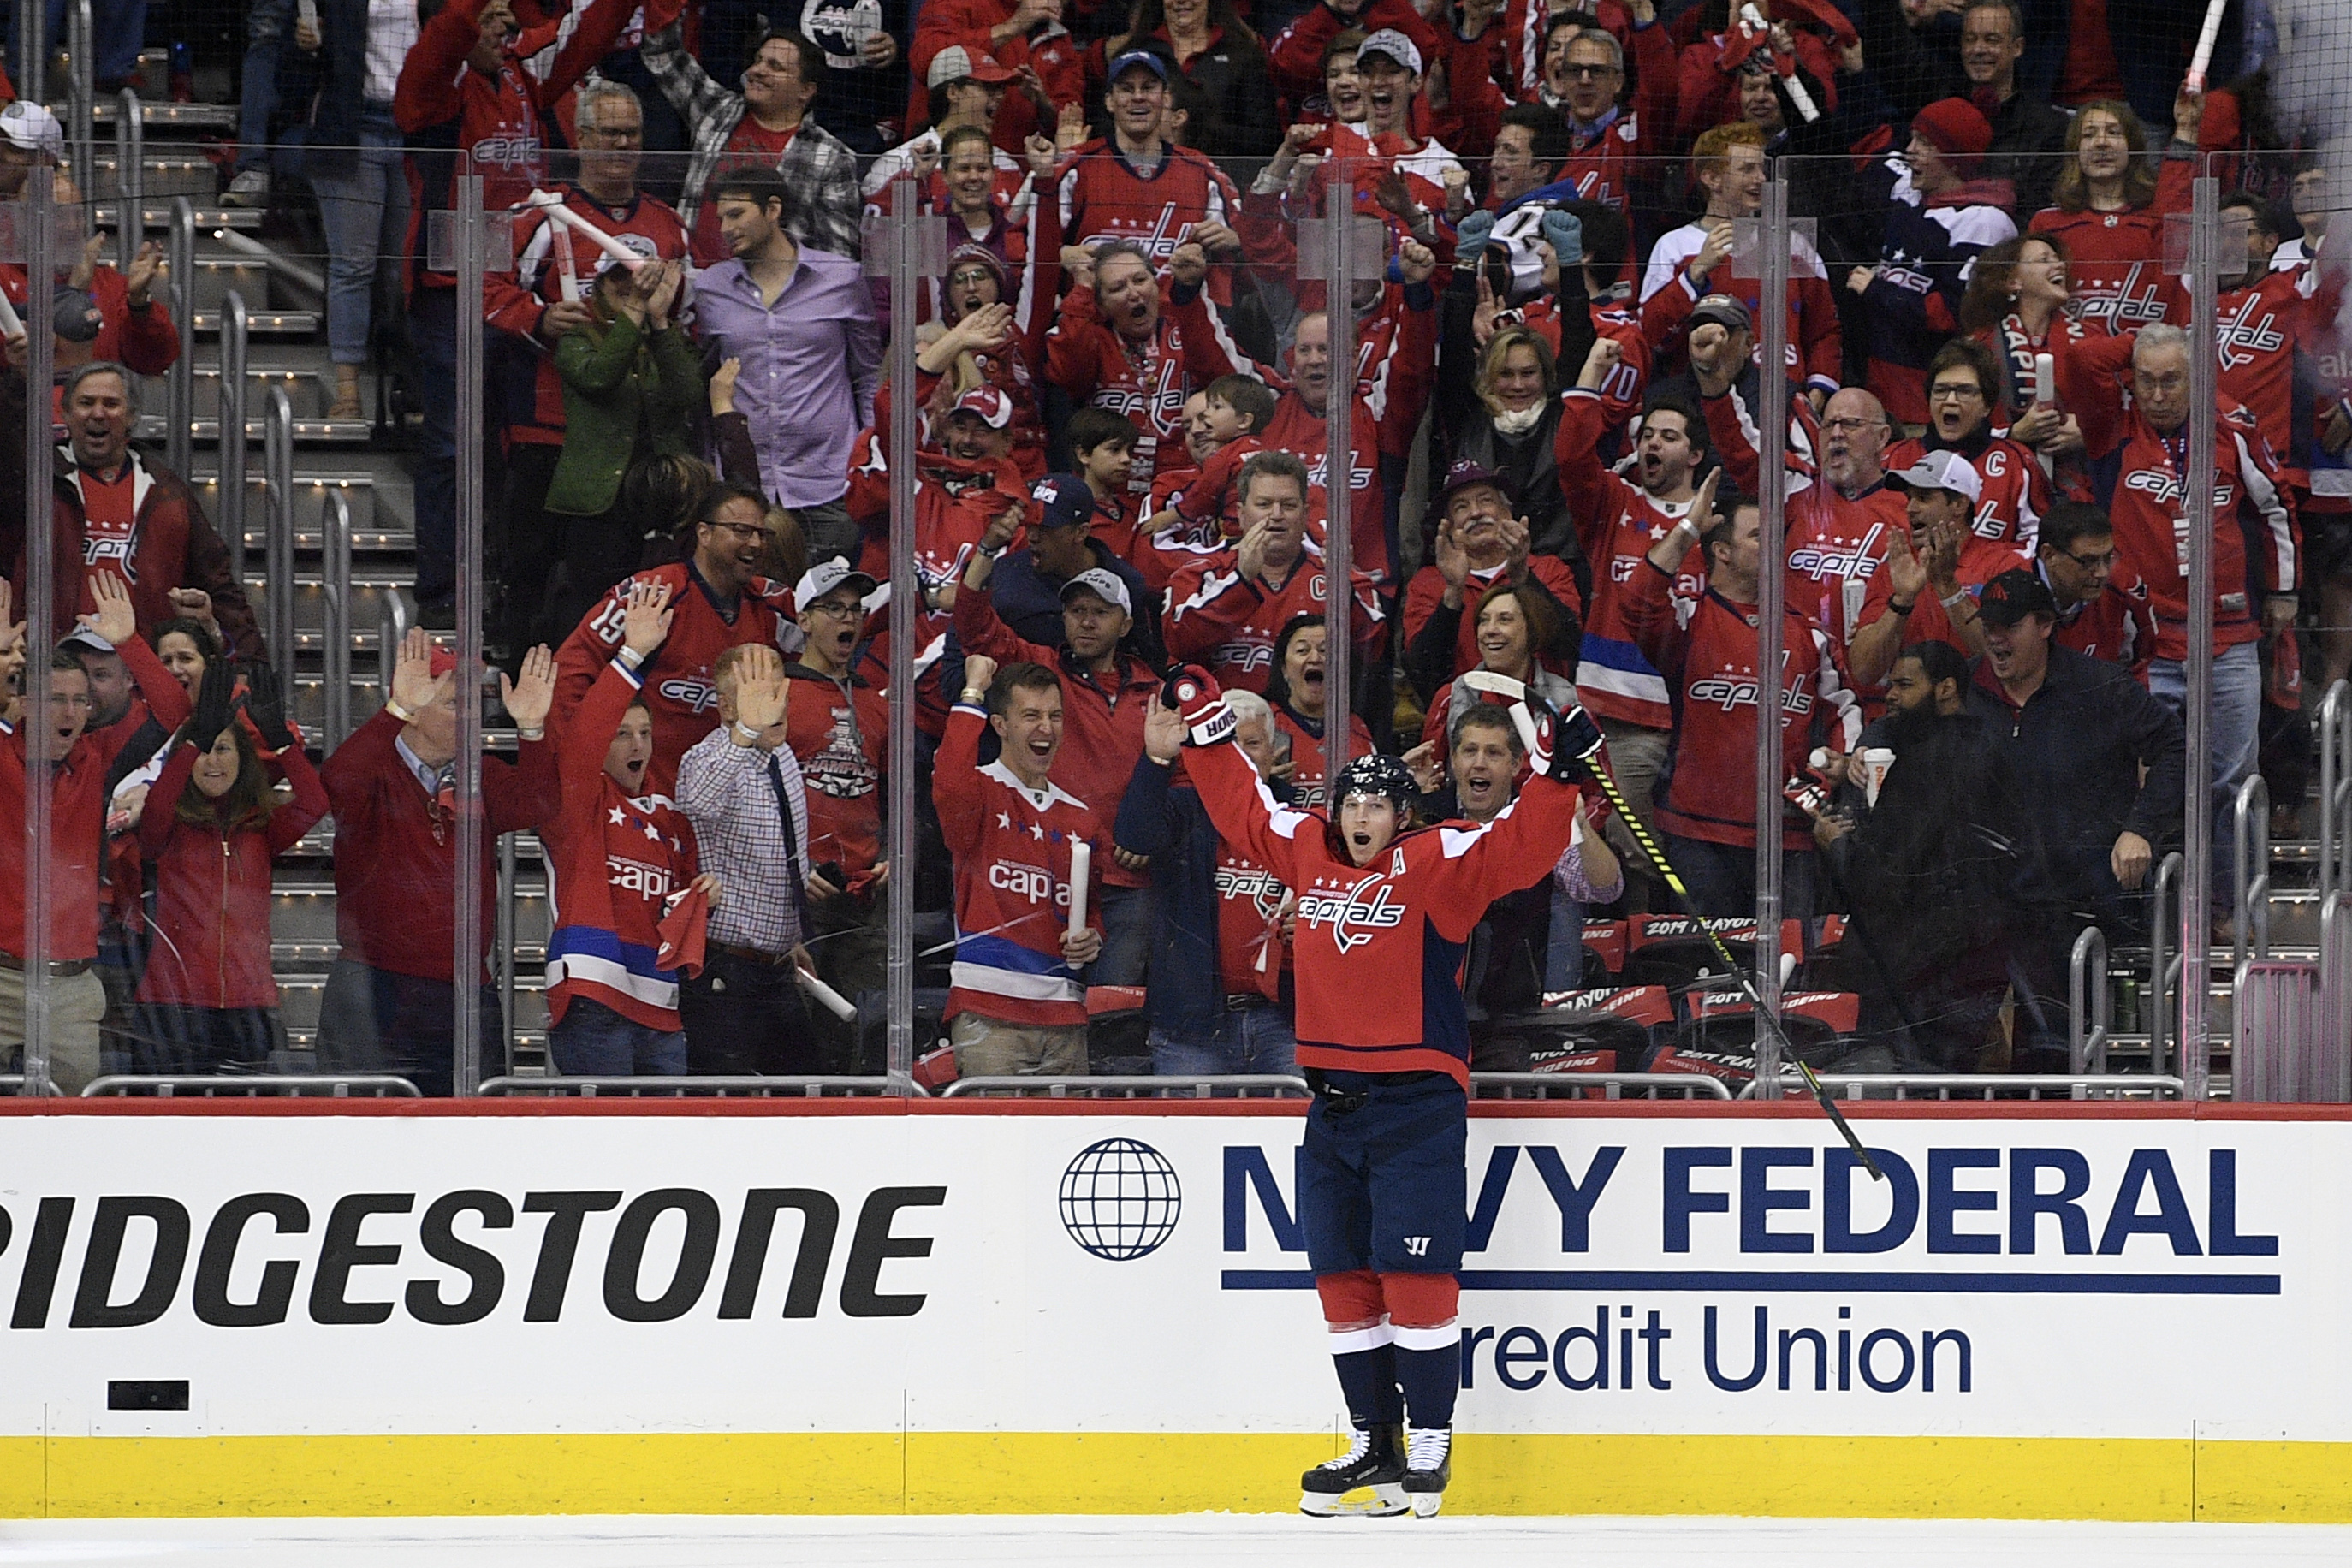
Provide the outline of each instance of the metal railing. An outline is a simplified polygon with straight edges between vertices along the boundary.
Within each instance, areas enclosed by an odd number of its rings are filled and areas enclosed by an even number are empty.
[[[247,308],[241,291],[231,289],[225,297],[220,316],[217,401],[220,533],[229,547],[233,575],[242,584],[246,569],[247,430],[246,415],[248,326]],[[183,355],[189,351],[184,341]]]
[[[324,493],[321,511],[324,643],[321,661],[325,684],[323,715],[326,748],[331,751],[341,744],[352,730],[352,647],[354,629],[352,597],[352,522],[348,496],[341,487],[329,486]],[[290,678],[290,653],[286,661]]]
[[[2079,1074],[2048,1075],[2015,1074],[1823,1074],[1816,1075],[1835,1099],[1847,1100],[1930,1100],[1946,1101],[2014,1100],[2121,1100],[2185,1099],[2186,1087],[2181,1079],[2165,1076]],[[1784,1090],[1801,1089],[1801,1080],[1790,1073],[1783,1079]],[[1753,1083],[1738,1098],[1757,1098]]]
[[[388,702],[393,696],[394,676],[400,647],[411,625],[406,601],[399,590],[395,589],[382,595],[376,655],[380,702]]]
[[[115,138],[117,160],[116,244],[118,270],[128,275],[143,239],[144,223],[143,191],[143,118],[137,92],[127,86],[120,90]]]
[[[2319,711],[2321,789],[2319,889],[2323,900],[2332,892],[2352,892],[2352,684],[2339,679],[2326,694]]]
[[[22,1073],[0,1075],[0,1093],[11,1095],[23,1095],[26,1078]]]
[[[887,1097],[893,1092],[887,1077],[823,1076],[783,1076],[544,1077],[507,1075],[484,1080],[478,1092],[484,1098],[775,1098]],[[916,1095],[926,1093],[917,1085]]]
[[[2167,1070],[2169,1049],[2177,1021],[2171,999],[2182,972],[2179,955],[2173,951],[2176,933],[2174,910],[2178,908],[2185,866],[2184,855],[2177,851],[2166,856],[2157,870],[2150,929],[2149,972],[2144,1004],[2147,1023],[2150,1073],[2161,1074]]]
[[[265,561],[268,622],[266,632],[272,661],[290,678],[296,647],[293,501],[293,417],[289,397],[282,386],[272,386],[267,394],[264,422]]]
[[[2250,942],[2253,958],[2269,958],[2270,837],[2269,832],[2270,797],[2266,782],[2258,772],[2239,787],[2232,806],[2233,883],[2232,929],[2232,973],[2248,960]]]
[[[1706,1074],[1584,1072],[1474,1072],[1471,1076],[1471,1098],[1478,1100],[1559,1100],[1592,1098],[1591,1091],[1600,1090],[1598,1098],[1609,1100],[1634,1098],[1731,1100],[1734,1097],[1727,1083]]]
[[[494,915],[494,968],[501,1017],[505,1020],[506,1057],[493,1080],[512,1076],[518,986],[518,963],[515,951],[518,928],[519,871],[516,833],[500,834],[498,843],[498,887]]]
[[[2253,959],[2240,963],[2233,971],[2231,1099],[2244,1103],[2301,1103],[2319,1100],[2321,1037],[2326,1010],[2318,963]]]
[[[1312,1091],[1304,1078],[1284,1074],[1237,1074],[1234,1075],[1066,1077],[983,1076],[956,1079],[941,1091],[941,1098],[1005,1097],[1090,1100],[1141,1099],[1308,1098]]]
[[[2339,890],[2329,893],[2322,902],[2320,922],[2320,978],[2323,1029],[2315,1085],[2318,1097],[2335,1104],[2352,1101],[2352,892]]]
[[[95,65],[94,29],[90,0],[75,0],[66,12],[69,75],[68,89],[68,123],[66,129],[70,143],[73,176],[88,199],[94,199],[97,194],[94,168],[94,121]]]
[[[2105,1074],[2107,1070],[2107,1043],[2113,1028],[2113,997],[2107,973],[2107,947],[2103,932],[2095,926],[2088,926],[2079,934],[2070,957],[2069,1000],[2069,1074]]]
[[[192,478],[194,357],[194,206],[185,195],[173,198],[167,251],[172,319],[181,347],[166,374],[166,465],[184,481]]]
[[[121,1074],[102,1076],[90,1081],[81,1091],[81,1098],[151,1097],[155,1098],[257,1098],[273,1097],[374,1098],[421,1098],[415,1083],[397,1075],[356,1073],[352,1074],[161,1075]]]

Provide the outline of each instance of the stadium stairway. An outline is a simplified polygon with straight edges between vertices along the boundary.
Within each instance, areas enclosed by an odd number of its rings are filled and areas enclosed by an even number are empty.
[[[404,624],[414,624],[414,524],[409,419],[399,406],[383,405],[391,383],[363,373],[360,419],[329,419],[334,385],[318,279],[326,272],[314,226],[283,210],[229,206],[222,201],[227,174],[206,147],[235,137],[235,109],[228,104],[166,102],[163,50],[142,55],[141,223],[147,238],[167,241],[176,197],[186,196],[195,210],[193,295],[194,457],[189,480],[215,522],[221,519],[220,375],[222,323],[231,292],[243,299],[248,321],[244,581],[257,616],[268,626],[268,481],[262,446],[268,392],[284,388],[293,414],[294,648],[284,655],[294,712],[320,757],[326,711],[325,516],[330,494],[340,493],[350,508],[352,550],[350,652],[352,723],[364,722],[382,704],[377,647],[388,600],[399,596]],[[275,880],[271,947],[290,1048],[279,1069],[305,1071],[313,1058],[320,999],[336,950],[331,817],[281,858]],[[540,993],[549,920],[543,858],[534,835],[516,835],[513,919],[515,1066],[529,1073],[544,1064],[545,1014]],[[112,231],[117,219],[116,99],[93,104],[92,195],[97,226]],[[143,385],[142,440],[158,454],[165,435],[166,381],[157,376]],[[511,752],[513,738],[493,700],[484,713],[494,744]],[[494,1042],[486,1042],[486,1072],[498,1071]],[[68,129],[68,104],[53,104]]]

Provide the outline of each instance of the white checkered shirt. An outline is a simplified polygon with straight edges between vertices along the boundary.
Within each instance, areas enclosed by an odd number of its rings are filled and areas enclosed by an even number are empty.
[[[695,827],[700,869],[719,876],[722,893],[709,915],[708,941],[781,956],[803,941],[798,889],[805,888],[809,814],[799,762],[787,745],[771,752],[734,744],[723,725],[690,748],[680,761],[675,794],[676,804]],[[777,760],[791,808],[794,853],[788,853],[770,770],[772,757]]]

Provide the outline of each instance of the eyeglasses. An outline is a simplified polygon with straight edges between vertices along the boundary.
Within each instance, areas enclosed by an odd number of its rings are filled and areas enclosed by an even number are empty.
[[[1984,395],[1980,387],[1972,384],[1941,384],[1931,388],[1928,395],[1929,401],[1979,401]]]
[[[72,695],[52,692],[47,699],[50,706],[70,709],[88,710],[94,707],[94,700],[88,694]]]
[[[2135,373],[2134,381],[2139,386],[2167,393],[2177,393],[2184,389],[2187,384],[2186,374],[2179,373],[2172,373],[2161,375],[2156,375],[2144,373]]]
[[[996,275],[986,268],[973,267],[957,270],[949,276],[948,281],[950,287],[961,288],[971,287],[994,280]]]
[[[855,618],[863,613],[863,605],[857,602],[845,603],[821,602],[808,606],[804,613],[814,616],[824,616],[837,618],[848,619]]]
[[[726,533],[738,539],[755,542],[770,538],[771,531],[763,524],[751,524],[711,520],[703,525]]]
[[[1881,419],[1869,419],[1854,417],[1826,420],[1822,427],[1827,432],[1848,434],[1873,427],[1887,428],[1887,421]]]
[[[2086,571],[2095,571],[2113,568],[2119,559],[2119,552],[2113,548],[2102,554],[2089,555],[2068,553],[2067,558],[2079,567]]]
[[[607,142],[621,143],[641,143],[644,138],[643,126],[624,127],[582,127],[577,133],[583,138],[593,137]]]
[[[1571,79],[1589,80],[1613,77],[1621,73],[1618,67],[1607,64],[1563,62],[1560,74]]]

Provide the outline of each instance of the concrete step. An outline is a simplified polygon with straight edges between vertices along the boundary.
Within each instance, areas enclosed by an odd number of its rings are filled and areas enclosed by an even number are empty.
[[[266,214],[262,209],[219,205],[202,205],[192,203],[192,219],[200,238],[208,230],[226,228],[242,232],[257,232],[262,228]],[[150,198],[152,193],[142,193],[141,221],[143,230],[168,230],[173,219],[173,205],[169,201],[159,203]],[[111,230],[117,226],[117,207],[110,200],[92,207],[90,222],[94,227]]]
[[[413,530],[405,518],[394,515],[371,475],[362,473],[297,472],[293,488],[293,520],[297,552],[315,553],[323,548],[323,520],[328,495],[340,492],[350,509],[354,552],[407,552],[413,550]],[[266,549],[267,480],[263,475],[247,468],[246,506],[247,546],[249,552]],[[210,517],[219,520],[217,475],[205,475],[191,482]]]
[[[294,1050],[308,1050],[315,1047],[320,1005],[327,973],[323,961],[316,969],[280,973],[276,976],[280,994],[280,1015]],[[545,1004],[539,975],[518,975],[515,1018],[511,1022],[518,1067],[543,1060],[546,1023]],[[498,1041],[486,1041],[485,1057],[498,1052]]]
[[[219,168],[203,154],[169,148],[147,147],[142,155],[142,204],[182,195],[209,202],[216,198],[223,183]],[[110,144],[105,143],[93,154],[87,186],[92,195],[112,195],[121,194],[115,174],[119,159]]]
[[[323,365],[277,363],[257,365],[248,359],[246,375],[248,420],[264,417],[269,391],[281,388],[287,392],[296,420],[323,420],[334,396],[333,376]],[[208,363],[201,361],[194,366],[194,409],[199,413],[216,412],[221,384],[221,372],[216,359]],[[363,407],[373,389],[363,377],[362,393]]]
[[[140,101],[140,121],[146,134],[152,136],[160,132],[191,135],[201,132],[236,132],[239,111],[236,105],[159,100],[142,96]],[[120,118],[120,99],[101,96],[92,105],[92,124],[110,131]]]
[[[249,310],[273,308],[276,303],[270,292],[275,274],[261,258],[221,254],[198,254],[194,259],[193,308],[198,314],[224,311],[226,296],[233,290],[240,294]]]
[[[247,323],[248,338],[280,337],[310,338],[319,331],[323,319],[320,312],[310,310],[247,310]],[[218,310],[199,310],[192,314],[192,326],[198,336],[216,336],[222,329],[223,312]]]

